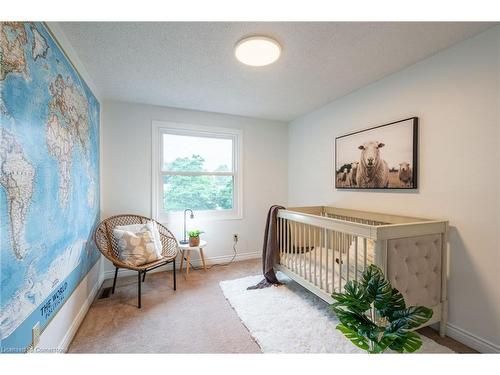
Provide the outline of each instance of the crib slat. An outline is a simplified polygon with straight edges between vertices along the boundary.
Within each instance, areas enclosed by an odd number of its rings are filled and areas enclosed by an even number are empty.
[[[278,223],[277,221],[278,227],[278,243],[279,259],[279,263],[281,263],[282,257],[282,250],[281,233],[282,233],[281,228],[281,218],[278,217]]]
[[[351,277],[350,259],[350,255],[352,240],[352,236],[348,234],[346,235],[347,245],[346,243],[347,251],[347,274],[347,282],[349,282]]]
[[[302,229],[302,233],[301,252],[301,267],[303,271],[303,275],[304,279],[307,277],[306,260],[306,239],[307,237],[306,224],[303,224]]]
[[[314,244],[312,242],[311,227],[309,224],[307,227],[307,244],[309,247],[309,252],[308,256],[309,260],[309,264],[307,270],[309,283],[312,279],[312,249],[314,248]]]
[[[325,289],[328,294],[329,292],[329,278],[328,280],[329,272],[329,248],[330,244],[329,243],[330,235],[330,231],[326,229],[325,234],[326,234],[325,239],[325,252],[326,250],[325,259]]]
[[[304,224],[300,223],[299,226],[299,255],[297,259],[297,260],[299,263],[299,275],[303,277],[304,277],[303,270],[302,258],[304,251],[304,238],[303,234]]]
[[[300,233],[300,238],[301,236],[300,242],[299,253],[300,259],[299,257],[300,267],[300,275],[305,278],[306,274],[305,273],[304,256],[305,238],[305,228],[306,224],[301,224]]]
[[[297,265],[298,273],[301,277],[302,275],[302,271],[301,256],[302,236],[302,225],[300,222],[298,225],[298,235],[297,254]]]
[[[297,254],[296,258],[297,266],[297,272],[301,277],[302,275],[302,270],[301,257],[302,237],[302,223],[299,223],[297,231],[298,229],[297,237],[298,235],[297,248]]]
[[[320,230],[319,233],[319,240],[320,244],[319,253],[319,286],[322,290],[323,288],[323,249],[325,245],[325,240],[324,236],[325,232],[324,230]]]
[[[322,244],[321,239],[321,229],[319,226],[317,229],[317,234],[318,252],[316,255],[316,260],[315,264],[316,268],[315,274],[316,286],[320,286],[321,278],[320,280],[321,265],[320,267],[321,257],[321,248]]]
[[[292,270],[294,269],[293,264],[294,249],[295,243],[295,222],[291,220],[290,225],[290,269]]]
[[[335,252],[334,235],[334,231],[330,231],[332,253],[331,266],[331,277],[332,281],[331,283],[331,287],[330,291],[333,292],[335,291]]]
[[[337,231],[333,231],[334,240],[334,244],[333,263],[333,282],[332,287],[334,291],[338,291],[336,289],[336,277],[338,277],[338,273],[335,271],[336,267],[336,262],[338,250],[338,236]]]
[[[307,276],[306,261],[306,233],[307,235],[306,228],[307,224],[304,224],[302,230],[303,228],[303,232],[302,251],[302,257],[301,255],[302,260],[303,276],[305,280]]]
[[[283,259],[282,264],[285,265],[286,265],[286,235],[287,231],[286,229],[287,221],[288,220],[284,219],[282,221],[282,243]]]
[[[300,240],[300,223],[297,223],[296,228],[296,234],[295,253],[295,272],[300,275],[299,264],[300,266],[299,262]]]
[[[313,281],[314,285],[317,285],[317,257],[318,249],[317,236],[318,228],[314,226],[313,237],[314,235],[313,240],[315,249],[314,256],[314,264],[313,273]]]
[[[284,249],[284,265],[287,265],[288,259],[288,253],[287,251],[289,230],[288,225],[288,221],[286,218],[284,221],[284,231],[283,235]]]
[[[355,261],[354,268],[354,277],[355,281],[358,281],[358,236],[355,236],[354,241],[354,257]]]
[[[285,230],[286,220],[282,218],[281,223],[281,246],[282,256],[279,263],[285,265],[286,255],[286,251],[285,245],[286,247],[285,236]]]
[[[367,266],[367,239],[365,238],[363,238],[364,254],[364,269],[362,270],[366,270]]]
[[[309,224],[307,227],[307,246],[309,246],[309,281],[311,281],[311,243],[311,227]]]
[[[301,238],[301,223],[298,223],[297,226],[297,235],[296,254],[296,259],[295,257],[296,263],[297,272],[300,276],[301,274],[300,254]]]
[[[289,219],[288,223],[288,227],[287,244],[288,248],[287,257],[287,262],[288,268],[292,269],[291,268],[291,264],[292,254],[291,255],[292,249],[292,227],[292,223]]]
[[[281,227],[281,241],[282,257],[280,261],[281,264],[285,265],[286,257],[286,247],[285,249],[286,243],[286,238],[285,240],[286,232],[286,220],[282,218]]]
[[[295,273],[299,274],[299,254],[300,246],[299,248],[300,232],[300,223],[295,223],[295,259],[294,257],[295,263]]]
[[[294,222],[292,221],[290,221],[290,225],[289,244],[289,268],[292,269],[293,269],[293,255],[294,247],[293,249],[294,243],[294,229],[293,231]]]
[[[343,245],[343,237],[344,236],[340,235],[339,242],[339,280],[338,284],[339,292],[342,292],[342,255],[344,246]]]
[[[294,272],[298,273],[297,272],[297,262],[298,244],[298,224],[299,223],[295,222],[294,229],[294,251],[293,266]]]
[[[286,230],[287,220],[285,219],[283,219],[282,226],[282,230],[283,256],[283,265],[286,265],[286,235],[287,231]]]
[[[281,239],[280,232],[281,234],[280,225],[280,217],[277,217],[277,223],[276,221],[277,229],[277,238],[278,252],[281,260],[281,244],[280,237]]]
[[[290,270],[291,268],[291,258],[293,235],[292,227],[293,223],[291,220],[288,220],[288,226],[287,245],[287,266]]]

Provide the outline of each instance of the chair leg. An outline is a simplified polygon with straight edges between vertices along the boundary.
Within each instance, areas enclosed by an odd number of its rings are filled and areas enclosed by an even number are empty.
[[[176,267],[175,258],[173,261],[173,280],[174,292],[176,289]]]
[[[114,294],[115,290],[116,283],[118,271],[118,267],[115,267],[115,272],[113,285],[112,290],[112,294]]]
[[[144,271],[143,278],[142,277],[142,282],[146,281],[145,280],[146,275],[146,271]]]
[[[138,307],[140,310],[141,306],[141,273],[142,272],[138,271]]]

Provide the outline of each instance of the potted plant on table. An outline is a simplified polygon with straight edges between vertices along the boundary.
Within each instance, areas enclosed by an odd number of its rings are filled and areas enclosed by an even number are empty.
[[[205,232],[203,232],[197,229],[193,230],[188,231],[189,241],[189,246],[191,247],[195,247],[199,246],[200,242],[200,234]]]

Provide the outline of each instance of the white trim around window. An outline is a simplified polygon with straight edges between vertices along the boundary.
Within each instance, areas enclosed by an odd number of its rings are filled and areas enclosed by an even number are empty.
[[[233,140],[233,172],[203,172],[204,175],[228,175],[233,176],[233,209],[229,210],[194,211],[197,218],[207,220],[230,220],[243,218],[243,131],[239,129],[207,126],[152,120],[152,185],[152,217],[157,220],[168,223],[172,220],[182,217],[183,212],[165,212],[162,207],[162,200],[160,195],[163,194],[162,179],[166,172],[161,169],[163,152],[162,135],[167,134],[190,135],[199,137],[222,138],[228,138]],[[176,174],[185,175],[199,175],[199,172],[179,172]],[[168,172],[171,175],[176,173]]]

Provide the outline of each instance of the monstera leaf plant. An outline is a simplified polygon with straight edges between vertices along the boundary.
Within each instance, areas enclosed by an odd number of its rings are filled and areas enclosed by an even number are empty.
[[[399,352],[414,352],[420,348],[422,343],[419,335],[411,330],[426,322],[432,317],[433,311],[427,307],[419,306],[406,307],[403,295],[386,280],[381,269],[374,265],[370,265],[364,272],[360,281],[349,281],[344,288],[345,293],[333,293],[332,297],[335,301],[331,306],[340,322],[336,328],[344,334],[353,344],[370,353],[381,353],[389,349]]]

